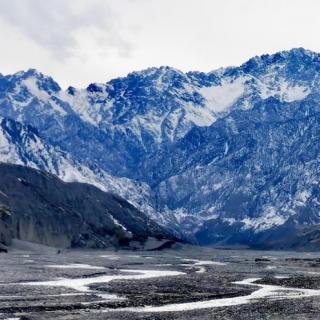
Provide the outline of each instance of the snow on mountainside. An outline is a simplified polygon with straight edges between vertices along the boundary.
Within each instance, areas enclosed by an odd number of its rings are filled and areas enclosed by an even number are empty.
[[[320,199],[319,186],[320,172],[319,168],[320,158],[319,147],[320,125],[320,106],[312,100],[301,103],[281,103],[273,97],[247,111],[234,111],[208,128],[195,128],[183,139],[163,153],[163,158],[151,159],[152,166],[157,169],[161,177],[169,176],[158,184],[156,192],[159,196],[161,203],[165,203],[173,210],[182,210],[188,214],[181,217],[185,229],[193,233],[195,225],[191,220],[197,218],[204,222],[203,226],[196,225],[199,240],[206,242],[215,242],[230,238],[234,241],[248,230],[254,232],[253,238],[269,229],[283,225],[299,224],[314,225],[320,224]],[[168,160],[166,154],[172,154]]]
[[[133,72],[126,77],[112,80],[105,84],[91,84],[85,89],[76,89],[71,87],[64,91],[51,79],[32,69],[26,72],[20,72],[14,75],[2,77],[0,87],[2,94],[0,98],[0,115],[28,123],[36,127],[47,138],[58,144],[63,149],[74,154],[81,161],[98,162],[98,166],[114,175],[142,180],[146,169],[137,170],[151,153],[157,151],[160,145],[174,142],[182,138],[195,126],[210,126],[220,117],[234,109],[250,109],[256,101],[273,96],[288,102],[301,100],[319,89],[318,54],[300,49],[293,49],[292,51],[254,58],[238,68],[229,68],[211,72],[207,74],[196,72],[183,73],[170,67],[153,68],[138,72]]]
[[[0,118],[0,162],[22,165],[41,170],[54,174],[66,182],[71,182],[75,181],[94,185],[104,191],[112,192],[126,198],[130,198],[132,204],[135,204],[151,215],[154,211],[149,203],[149,188],[145,184],[132,181],[126,178],[115,178],[96,167],[90,168],[74,160],[66,153],[44,141],[35,128],[29,125],[24,125],[11,119],[4,118]]]
[[[320,99],[320,54],[299,48],[270,55],[254,57],[239,67],[230,67],[207,73],[197,72],[184,73],[171,67],[151,68],[143,71],[130,73],[127,77],[115,79],[103,84],[91,84],[85,89],[69,88],[63,91],[54,80],[33,69],[8,76],[0,76],[0,116],[14,119],[33,126],[38,130],[44,142],[63,153],[76,170],[73,179],[81,179],[76,176],[79,170],[87,181],[119,193],[141,209],[147,211],[167,225],[174,226],[189,237],[196,236],[200,241],[215,242],[225,239],[227,234],[242,232],[244,238],[230,241],[244,241],[250,232],[261,233],[289,223],[297,214],[296,224],[313,224],[317,222],[316,209],[308,204],[319,201],[315,192],[300,181],[310,181],[304,178],[304,171],[311,177],[317,176],[316,167],[310,162],[300,161],[311,154],[310,161],[318,162],[318,106]],[[309,137],[314,143],[309,146],[304,137]],[[296,151],[292,145],[299,149],[299,156],[294,156]],[[296,186],[288,190],[290,184]]]
[[[24,125],[11,119],[2,118],[0,121],[0,158],[1,162],[17,164],[28,166],[34,168],[40,168],[62,177],[66,180],[79,179],[83,181],[85,178],[75,166],[77,165],[71,162],[65,155],[43,141],[38,134],[36,129],[29,125]]]

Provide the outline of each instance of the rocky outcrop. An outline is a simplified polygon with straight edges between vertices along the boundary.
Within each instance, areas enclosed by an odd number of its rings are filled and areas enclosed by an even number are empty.
[[[6,245],[10,245],[11,244],[12,234],[12,213],[9,207],[0,204],[0,244]],[[1,246],[0,249],[1,251]]]
[[[173,239],[168,233],[126,201],[118,196],[110,193],[106,193],[91,185],[76,183],[65,183],[53,175],[33,169],[16,165],[0,164],[0,205],[1,221],[0,225],[1,243],[10,244],[11,238],[15,238],[47,245],[61,247],[88,247],[92,248],[115,247],[130,247],[132,243],[136,244],[143,244],[149,237]]]

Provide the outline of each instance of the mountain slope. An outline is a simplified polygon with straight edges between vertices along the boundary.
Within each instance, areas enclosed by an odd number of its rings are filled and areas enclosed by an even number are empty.
[[[10,243],[10,238],[15,238],[52,246],[65,247],[84,247],[99,248],[116,246],[120,247],[135,246],[146,241],[150,237],[173,239],[172,236],[122,198],[113,194],[103,192],[95,187],[87,184],[73,183],[65,183],[53,175],[23,166],[0,164],[0,210],[1,214],[0,227],[0,234],[4,243]]]
[[[59,151],[59,159],[67,158],[72,168],[77,168],[77,173],[85,171],[85,180],[105,190],[111,190],[119,193],[140,209],[170,228],[190,239],[204,243],[243,243],[251,245],[262,241],[271,241],[269,235],[277,236],[280,227],[292,230],[300,226],[310,227],[318,223],[318,193],[315,184],[318,180],[319,142],[319,130],[318,107],[320,100],[320,54],[299,48],[253,58],[239,67],[232,67],[206,73],[196,72],[185,73],[169,67],[152,68],[101,84],[91,84],[85,89],[69,88],[63,91],[54,80],[32,69],[12,75],[0,77],[0,115],[20,121],[36,128],[44,143]],[[71,179],[58,173],[65,180],[82,180],[76,175]],[[41,164],[35,167],[57,173]]]
[[[154,215],[154,211],[151,206],[150,192],[147,185],[124,178],[116,178],[94,165],[85,165],[76,160],[69,154],[63,151],[58,147],[45,140],[39,133],[37,129],[29,125],[25,125],[19,122],[6,118],[0,118],[0,162],[24,165],[30,167],[48,172],[57,176],[63,180],[69,182],[75,181],[92,184],[104,191],[112,192],[130,200],[133,205],[137,204],[142,210]]]
[[[153,68],[130,74],[126,77],[112,80],[105,84],[91,84],[85,89],[68,88],[65,92],[52,78],[45,76],[33,69],[8,76],[1,77],[0,96],[0,115],[30,124],[38,129],[44,137],[83,163],[94,163],[100,168],[115,176],[123,176],[153,184],[153,181],[146,181],[144,163],[151,153],[158,152],[159,146],[176,142],[186,135],[194,127],[206,127],[212,125],[218,118],[235,109],[248,110],[257,102],[272,97],[288,102],[303,100],[309,95],[319,95],[319,54],[301,49],[253,58],[239,67],[228,68],[208,73],[193,72],[183,73],[170,67]]]
[[[256,242],[263,232],[285,224],[310,225],[319,224],[320,196],[318,183],[320,176],[319,164],[320,110],[319,105],[312,100],[301,103],[281,103],[273,97],[248,111],[235,111],[208,128],[194,128],[186,137],[164,152],[164,156],[157,161],[152,161],[159,175],[169,177],[158,183],[159,202],[165,203],[173,210],[183,210],[189,213],[182,221],[191,234],[195,233],[200,242],[209,243],[222,241],[233,242]],[[190,223],[191,217],[198,220],[198,223]],[[165,154],[171,154],[170,160],[166,158]]]

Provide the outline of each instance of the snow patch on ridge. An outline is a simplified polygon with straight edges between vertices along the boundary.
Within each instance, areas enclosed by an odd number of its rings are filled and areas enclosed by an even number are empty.
[[[285,80],[281,80],[278,84],[274,83],[261,83],[259,86],[260,91],[260,95],[262,99],[266,99],[272,96],[278,96],[281,100],[282,101],[289,102],[298,101],[303,99],[307,97],[310,93],[311,92],[309,88],[303,86],[297,85],[292,85],[286,81]]]
[[[111,215],[110,216],[110,217],[114,223],[116,225],[123,229],[125,231],[127,231],[127,228],[124,226],[116,219]]]
[[[96,126],[102,121],[101,106],[98,104],[92,105],[89,100],[89,96],[87,90],[83,89],[75,91],[74,95],[68,94],[68,91],[59,91],[59,97],[62,101],[66,101],[70,106],[80,117],[83,121],[91,124]]]
[[[35,77],[30,77],[21,81],[21,84],[26,87],[31,94],[36,97],[40,100],[47,103],[50,99],[50,96],[46,91],[39,89],[37,82],[37,78]]]
[[[51,97],[45,90],[41,90],[38,86],[38,81],[36,77],[30,77],[21,81],[21,84],[27,88],[31,95],[32,95],[40,100],[46,104],[50,104],[51,105],[53,109],[60,113],[60,114],[65,115],[67,114],[66,111],[61,108]]]
[[[251,229],[255,230],[255,232],[260,232],[271,228],[277,226],[284,224],[287,220],[288,219],[282,216],[276,214],[275,208],[269,207],[266,211],[262,216],[254,218],[251,218],[247,217],[241,220],[241,222],[245,225],[241,228],[244,230]]]
[[[225,111],[230,107],[244,94],[245,90],[244,81],[245,83],[245,77],[239,77],[232,81],[228,80],[223,80],[221,85],[208,87],[204,87],[199,90],[200,94],[204,97],[207,102],[206,106],[210,111],[215,112],[221,112]]]

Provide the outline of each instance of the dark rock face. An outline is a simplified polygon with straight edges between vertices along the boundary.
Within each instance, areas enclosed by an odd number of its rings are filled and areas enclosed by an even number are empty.
[[[0,205],[0,244],[6,245],[10,245],[11,244],[12,234],[12,213],[9,207],[2,205]],[[0,252],[5,252],[5,249],[0,246]]]
[[[169,234],[122,198],[110,193],[106,193],[90,185],[75,183],[65,183],[52,175],[22,166],[0,164],[0,183],[1,187],[0,198],[1,207],[0,234],[1,243],[10,244],[11,237],[47,245],[62,247],[85,247],[98,248],[114,246],[123,247],[129,247],[132,241],[144,243],[148,237],[172,238]]]

